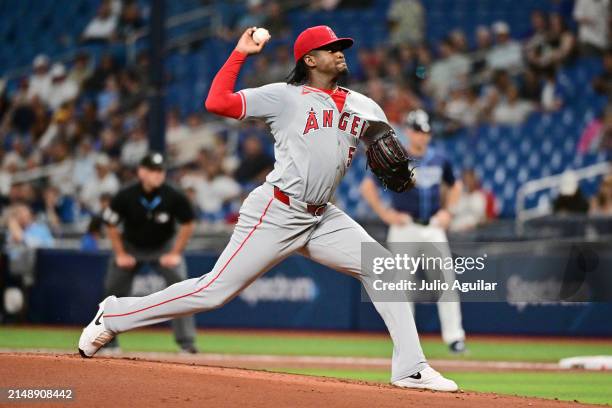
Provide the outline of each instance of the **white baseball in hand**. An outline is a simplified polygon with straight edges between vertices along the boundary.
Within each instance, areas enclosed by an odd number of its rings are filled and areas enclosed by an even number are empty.
[[[260,44],[270,39],[271,37],[267,29],[263,28],[258,28],[253,32],[252,37],[256,44]]]

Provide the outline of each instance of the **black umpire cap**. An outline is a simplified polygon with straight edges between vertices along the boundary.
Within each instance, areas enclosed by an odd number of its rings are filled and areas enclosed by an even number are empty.
[[[431,131],[431,127],[429,121],[429,115],[425,111],[421,109],[417,109],[409,113],[406,118],[405,125],[409,128],[419,132],[430,133]]]
[[[165,161],[164,157],[161,153],[157,152],[149,152],[146,156],[142,158],[139,164],[142,167],[152,170],[165,170]]]

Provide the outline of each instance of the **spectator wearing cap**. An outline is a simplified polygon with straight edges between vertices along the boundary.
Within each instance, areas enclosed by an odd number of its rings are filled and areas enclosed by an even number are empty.
[[[492,27],[496,40],[496,44],[487,56],[487,62],[488,68],[495,70],[498,69],[504,69],[513,72],[520,70],[523,66],[523,54],[521,44],[510,37],[510,29],[507,23],[502,21],[497,21]]]
[[[118,192],[113,198],[110,205],[102,214],[103,219],[107,226],[107,233],[112,245],[113,255],[110,261],[105,282],[105,297],[112,295],[122,297],[130,295],[134,275],[145,265],[161,274],[168,285],[187,279],[187,268],[182,254],[193,232],[195,215],[191,203],[182,191],[166,182],[165,159],[160,153],[153,152],[147,154],[140,162],[138,168],[138,182],[130,184]],[[195,325],[193,316],[173,320],[175,340],[184,352],[195,353]],[[112,342],[109,347],[117,350],[118,342]],[[121,233],[118,228],[120,224],[124,225]]]
[[[65,66],[62,64],[56,63],[51,69],[51,86],[48,97],[47,103],[52,110],[55,111],[65,103],[73,100],[77,97],[79,90],[78,84],[73,80],[67,78],[67,74]]]
[[[100,204],[100,197],[104,194],[109,194],[114,195],[119,190],[120,186],[119,180],[115,174],[111,170],[111,162],[107,155],[99,153],[95,159],[95,174],[84,184],[79,196],[82,205],[92,214],[97,214],[101,211]]]
[[[37,96],[41,101],[47,101],[51,87],[51,75],[49,72],[49,59],[45,54],[41,54],[36,56],[33,62],[33,73],[30,77],[27,92],[28,101]]]

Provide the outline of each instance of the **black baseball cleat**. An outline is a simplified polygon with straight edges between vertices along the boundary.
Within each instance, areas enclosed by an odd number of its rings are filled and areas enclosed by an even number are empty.
[[[458,340],[460,341],[455,341],[450,344],[449,347],[449,351],[453,354],[462,354],[466,353],[467,349],[464,341],[462,340]]]

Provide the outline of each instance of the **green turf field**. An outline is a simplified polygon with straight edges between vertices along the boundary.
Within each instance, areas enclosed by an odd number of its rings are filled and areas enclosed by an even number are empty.
[[[390,357],[392,350],[391,340],[385,337],[372,337],[346,336],[334,337],[327,335],[299,335],[273,336],[256,332],[230,333],[201,331],[198,337],[198,347],[203,351],[211,353],[288,355],[331,356],[376,357]],[[556,362],[561,358],[579,355],[612,355],[612,341],[608,344],[588,342],[532,342],[522,339],[514,341],[470,340],[468,344],[470,352],[467,356],[456,357],[449,354],[445,345],[437,339],[426,338],[421,342],[426,355],[432,359],[458,359],[481,360],[547,362]],[[0,328],[0,348],[25,348],[74,349],[81,329],[57,329],[6,327]],[[170,334],[162,331],[137,331],[120,335],[121,346],[126,351],[176,351],[177,347]]]
[[[258,332],[211,332],[201,331],[198,338],[198,346],[202,352],[209,353],[365,357],[390,357],[392,349],[391,341],[383,336],[360,337],[356,335],[343,336],[298,334],[269,334]],[[451,372],[448,376],[458,382],[464,390],[468,390],[571,400],[612,405],[612,373],[554,372]],[[442,342],[436,338],[425,338],[422,343],[426,355],[431,359],[458,359],[488,361],[556,362],[561,358],[579,355],[612,355],[612,342],[608,343],[584,341],[533,341],[523,338],[513,341],[477,338],[468,341],[469,355],[458,357],[450,355]],[[74,350],[80,333],[79,329],[22,328],[5,326],[0,328],[0,348],[22,348],[61,349]],[[178,347],[174,343],[170,332],[158,331],[137,331],[120,335],[121,347],[126,351],[176,351]],[[295,369],[280,370],[295,373],[387,382],[390,374],[383,370],[366,370]]]

